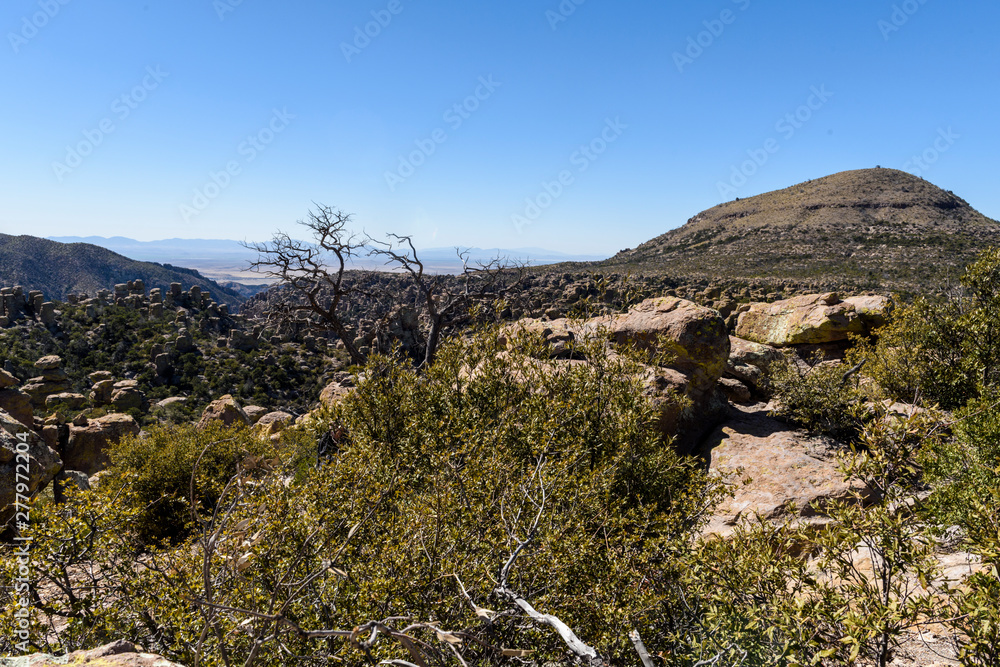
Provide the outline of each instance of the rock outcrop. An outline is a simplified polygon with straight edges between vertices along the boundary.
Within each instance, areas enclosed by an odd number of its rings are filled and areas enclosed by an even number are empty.
[[[5,411],[0,410],[0,528],[14,516],[19,482],[27,485],[27,493],[21,493],[22,496],[31,497],[46,486],[63,467],[57,452],[48,446],[38,433],[28,428]],[[26,480],[18,476],[26,474]]]
[[[30,398],[33,406],[37,408],[44,408],[46,399],[51,395],[69,392],[71,387],[67,373],[61,368],[62,359],[54,354],[38,359],[35,363],[35,368],[43,374],[28,380],[22,389]]]
[[[204,411],[198,423],[198,428],[204,428],[213,422],[219,421],[228,426],[239,423],[247,426],[251,426],[251,420],[242,408],[232,396],[227,394],[209,404]]]
[[[836,441],[795,429],[767,416],[763,404],[752,407],[733,409],[732,419],[717,429],[708,439],[707,444],[712,447],[710,469],[713,473],[730,474],[741,471],[735,487],[735,497],[725,500],[716,508],[714,518],[705,532],[725,534],[741,519],[757,513],[770,520],[790,520],[809,523],[826,521],[820,508],[831,500],[850,498],[853,491],[863,491],[863,487],[845,480],[838,468],[835,458],[839,445]]]
[[[110,462],[108,456],[109,447],[127,435],[138,435],[140,431],[139,424],[129,415],[113,413],[99,418],[88,420],[85,426],[70,425],[68,442],[63,453],[63,462],[66,470],[81,471],[91,476],[105,469]]]
[[[68,665],[90,665],[94,667],[183,667],[183,665],[169,661],[157,655],[143,652],[140,647],[123,640],[94,649],[79,651],[64,656],[56,657],[46,654],[36,654],[31,656],[30,663],[31,667],[64,667]],[[28,664],[25,658],[0,658],[0,667],[20,667]]]
[[[736,335],[741,338],[777,347],[834,343],[848,340],[850,334],[867,334],[885,322],[891,304],[886,297],[853,297],[842,300],[837,293],[831,293],[806,295],[769,303],[754,303],[747,311],[740,314],[736,328]]]

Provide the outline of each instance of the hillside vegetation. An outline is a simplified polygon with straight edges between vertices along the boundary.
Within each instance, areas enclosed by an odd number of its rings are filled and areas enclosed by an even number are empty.
[[[115,285],[138,279],[143,280],[148,288],[168,288],[172,282],[180,282],[186,291],[194,284],[211,293],[216,301],[236,308],[246,299],[243,295],[202,276],[193,270],[167,265],[136,261],[100,247],[84,243],[65,244],[31,236],[15,236],[0,234],[0,285],[7,286],[21,285],[30,290],[41,290],[49,300],[64,300],[69,294],[86,293],[92,295],[102,289],[112,290]]]
[[[987,246],[1000,242],[1000,224],[982,215],[958,196],[910,174],[892,169],[869,169],[843,172],[784,189],[722,204],[698,214],[682,226],[595,265],[603,269],[664,274],[691,279],[787,279],[816,282],[832,289],[845,284],[867,289],[886,288],[916,291],[957,280],[962,268]]]

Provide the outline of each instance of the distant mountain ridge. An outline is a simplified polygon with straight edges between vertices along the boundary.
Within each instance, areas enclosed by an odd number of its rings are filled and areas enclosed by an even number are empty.
[[[679,227],[593,266],[644,273],[660,273],[696,279],[752,280],[759,278],[785,279],[806,283],[914,290],[948,283],[986,246],[1000,244],[1000,223],[981,214],[960,197],[911,174],[899,170],[878,168],[842,172],[772,192],[719,205],[698,214]]]
[[[53,241],[64,243],[87,243],[106,248],[120,254],[142,261],[191,263],[200,269],[218,265],[246,265],[257,257],[256,253],[245,248],[240,241],[217,239],[167,239],[152,241],[142,241],[118,236],[109,238],[97,236],[81,237],[66,236],[48,238]],[[532,264],[544,264],[572,261],[593,261],[605,259],[607,255],[568,254],[541,248],[530,247],[513,249],[462,247],[468,251],[471,262],[488,261],[498,256],[526,261]],[[418,256],[427,264],[429,269],[445,272],[462,270],[454,246],[418,249]],[[375,268],[382,265],[378,260],[368,260],[362,257],[355,262],[355,268]]]
[[[94,244],[82,243],[62,243],[37,237],[0,234],[0,285],[8,286],[21,285],[29,289],[41,290],[47,298],[62,300],[70,293],[86,292],[92,295],[101,289],[111,289],[116,284],[142,278],[148,290],[155,287],[168,288],[171,282],[180,282],[185,290],[194,284],[210,292],[215,300],[236,309],[246,299],[237,292],[203,276],[196,271],[175,266],[134,260]]]

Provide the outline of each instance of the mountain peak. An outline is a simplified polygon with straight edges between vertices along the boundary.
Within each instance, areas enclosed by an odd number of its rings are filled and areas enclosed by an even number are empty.
[[[686,224],[630,250],[623,251],[604,264],[702,278],[752,279],[756,278],[821,279],[827,284],[840,283],[871,287],[921,287],[925,282],[942,280],[969,261],[984,247],[1000,242],[1000,224],[982,215],[957,195],[909,173],[893,169],[874,168],[841,172],[772,192],[721,204],[692,217]]]

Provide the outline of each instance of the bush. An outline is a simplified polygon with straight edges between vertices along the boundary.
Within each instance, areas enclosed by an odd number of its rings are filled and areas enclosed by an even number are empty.
[[[864,419],[858,407],[877,397],[872,388],[862,383],[857,374],[850,374],[847,365],[837,362],[821,362],[810,366],[788,354],[783,361],[772,364],[770,371],[770,383],[777,406],[774,412],[776,416],[815,432],[825,434],[843,441],[849,440],[859,435]]]
[[[122,492],[125,501],[138,510],[135,527],[142,543],[165,541],[177,544],[194,528],[190,501],[192,478],[194,474],[194,490],[198,503],[194,508],[199,516],[213,510],[223,487],[250,457],[274,457],[272,445],[260,439],[244,426],[226,427],[217,421],[203,430],[189,424],[174,426],[153,426],[142,436],[127,436],[110,447],[111,466],[102,478],[102,486],[107,486],[112,493]]]

